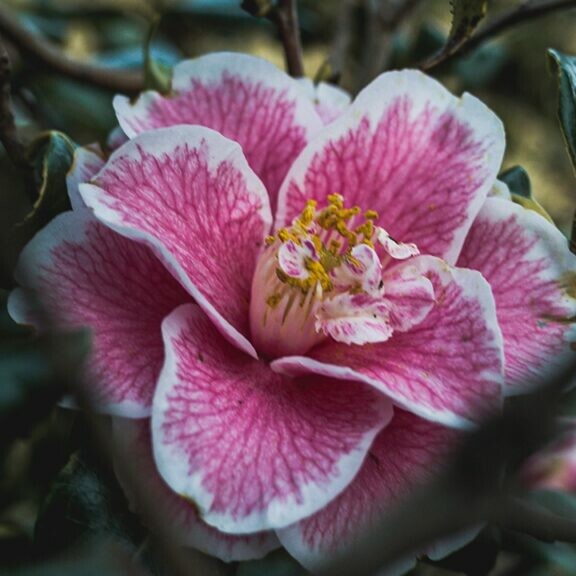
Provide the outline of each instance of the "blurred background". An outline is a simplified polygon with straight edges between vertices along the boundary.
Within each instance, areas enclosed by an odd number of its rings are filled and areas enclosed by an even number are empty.
[[[28,345],[29,332],[10,321],[4,307],[10,284],[3,281],[0,291],[0,576],[130,574],[133,567],[115,561],[112,553],[86,550],[81,562],[46,564],[40,569],[20,567],[22,562],[68,548],[85,531],[112,534],[121,547],[130,542],[130,556],[146,557],[146,544],[140,525],[128,512],[111,470],[85,453],[87,430],[71,413],[52,409],[63,384],[48,381],[60,376],[47,370],[40,350]],[[155,16],[162,15],[150,49],[155,61],[168,67],[182,59],[220,50],[250,52],[284,67],[283,49],[275,26],[266,20],[252,17],[240,8],[240,0],[0,0],[0,9],[9,10],[27,30],[52,42],[70,58],[111,68],[142,68],[145,44]],[[559,126],[557,80],[549,70],[546,52],[550,47],[576,56],[576,9],[561,11],[514,28],[466,55],[431,71],[453,92],[472,91],[503,119],[509,140],[503,169],[521,164],[532,181],[532,192],[564,232],[569,232],[576,204],[576,180]],[[443,46],[450,27],[450,1],[442,0],[413,1],[413,11],[398,25],[376,28],[364,0],[301,0],[299,4],[306,74],[312,78],[337,79],[340,85],[354,94],[381,69],[415,66]],[[19,132],[28,143],[47,130],[59,130],[79,144],[105,141],[115,125],[110,92],[51,73],[32,59],[24,58],[6,42],[13,65],[14,105]],[[576,548],[568,544],[546,544],[524,536],[486,529],[474,543],[441,563],[420,563],[415,573],[421,576],[449,575],[568,576],[576,574]],[[0,148],[0,240],[4,222],[20,222],[30,210],[21,179]],[[240,576],[299,576],[303,572],[285,556],[273,555],[265,561],[239,567],[234,573]],[[549,509],[576,516],[576,495],[555,493],[538,496]],[[487,20],[520,3],[513,0],[490,0]],[[199,576],[232,573],[197,557]],[[152,574],[165,574],[161,567],[153,566]]]

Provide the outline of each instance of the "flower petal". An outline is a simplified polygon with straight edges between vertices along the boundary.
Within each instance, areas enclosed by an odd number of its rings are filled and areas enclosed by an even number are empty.
[[[455,431],[419,418],[407,412],[396,409],[391,423],[377,436],[358,475],[344,491],[324,508],[312,516],[277,532],[281,542],[292,555],[309,570],[320,570],[324,564],[356,543],[368,531],[382,521],[386,514],[420,485],[428,480],[441,469],[443,463],[458,437]],[[407,558],[396,571],[385,574],[402,574],[415,562],[416,550],[412,559]]]
[[[115,471],[130,502],[132,511],[139,512],[137,504],[127,479],[122,460],[129,456],[130,460],[129,464],[138,474],[139,481],[145,483],[147,494],[154,502],[155,512],[161,519],[173,542],[179,545],[192,547],[226,562],[258,559],[281,546],[273,532],[263,532],[258,534],[237,536],[222,533],[202,521],[194,504],[181,497],[170,489],[161,478],[153,458],[152,450],[150,420],[137,420],[113,419]],[[153,527],[155,523],[143,515],[143,521]]]
[[[298,82],[303,86],[314,105],[317,112],[324,124],[329,124],[338,118],[349,106],[351,102],[351,95],[344,90],[336,86],[323,82],[316,84],[309,78],[298,78]]]
[[[470,270],[454,269],[442,262],[429,257],[417,257],[412,262],[419,261],[433,285],[436,299],[435,305],[422,322],[407,332],[396,332],[387,342],[362,346],[349,346],[333,342],[320,345],[309,353],[309,358],[291,357],[274,360],[272,370],[289,375],[313,373],[333,378],[356,380],[368,383],[387,394],[395,403],[424,418],[450,426],[464,427],[500,407],[503,366],[502,338],[496,319],[494,302],[489,286],[479,273]]]
[[[576,256],[570,253],[567,241],[558,229],[535,212],[502,199],[490,198],[486,202],[471,230],[459,259],[459,265],[479,270],[491,285],[496,303],[498,320],[504,337],[506,380],[506,392],[511,393],[525,391],[527,380],[545,375],[547,369],[551,369],[570,352],[570,340],[574,342],[574,323],[567,320],[576,318]]]
[[[39,292],[42,301],[62,326],[71,328],[88,327],[92,332],[92,351],[89,365],[90,383],[95,386],[94,396],[102,411],[129,417],[149,416],[153,392],[162,364],[164,354],[160,326],[165,316],[182,303],[190,300],[189,296],[147,247],[123,238],[94,219],[85,211],[67,212],[58,216],[33,238],[23,251],[17,267],[16,278],[22,286]],[[9,302],[10,315],[18,322],[40,324],[28,308],[24,291],[19,289],[11,294]]]
[[[271,204],[275,207],[278,190],[290,165],[315,132],[322,127],[322,123],[304,89],[299,83],[264,59],[242,54],[226,53],[215,53],[182,62],[175,67],[171,95],[163,96],[155,92],[146,92],[133,104],[125,96],[117,96],[114,103],[119,123],[126,134],[131,137],[155,128],[184,124],[202,125],[215,130],[240,144],[250,165],[266,185],[271,197]]]
[[[80,210],[85,209],[85,205],[80,195],[79,190],[80,184],[90,181],[105,164],[104,158],[99,146],[93,146],[89,147],[80,147],[75,150],[72,167],[66,177],[67,190],[71,205],[73,210]]]
[[[389,305],[389,319],[391,327],[396,331],[406,332],[423,321],[435,304],[434,288],[431,281],[423,274],[417,260],[415,264],[408,262],[397,265],[385,272],[382,278],[385,292],[385,299]]]
[[[104,168],[93,181],[95,185],[81,185],[81,193],[86,204],[93,209],[96,217],[123,235],[149,245],[232,343],[255,357],[256,353],[248,340],[248,311],[251,283],[257,257],[271,222],[270,208],[265,188],[248,166],[239,145],[213,131],[202,127],[179,126],[149,132],[133,139],[113,154]]]
[[[293,165],[280,190],[276,225],[280,227],[290,222],[301,210],[306,200],[312,198],[324,203],[328,194],[338,193],[344,195],[348,204],[378,211],[380,215],[378,223],[400,242],[416,244],[421,252],[443,257],[453,264],[456,259],[470,225],[495,181],[504,151],[504,135],[502,125],[498,118],[477,99],[467,93],[460,99],[451,95],[437,82],[417,71],[386,72],[364,89],[344,115],[320,133],[305,149]]]
[[[189,305],[180,308],[167,318],[163,325],[166,350],[166,359],[154,400],[152,421],[154,454],[160,472],[171,488],[197,505],[204,520],[224,532],[240,534],[283,527],[317,511],[338,494],[355,476],[375,436],[388,422],[391,416],[391,403],[381,394],[362,384],[324,379],[286,379],[272,372],[267,364],[257,361],[226,344],[197,306]]]

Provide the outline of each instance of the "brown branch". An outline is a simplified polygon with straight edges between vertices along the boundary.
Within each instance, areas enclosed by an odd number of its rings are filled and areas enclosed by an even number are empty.
[[[287,72],[294,77],[304,77],[303,55],[299,25],[297,0],[277,0],[275,4],[270,0],[243,0],[241,7],[253,16],[266,18],[274,24],[277,28],[283,45]]]
[[[436,54],[426,60],[419,65],[421,69],[427,71],[453,59],[467,54],[495,36],[518,25],[552,13],[558,11],[576,7],[576,0],[542,0],[538,1],[526,0],[519,5],[497,16],[483,26],[467,40],[461,43],[454,51]]]
[[[277,26],[284,49],[287,70],[290,75],[297,78],[304,76],[303,55],[299,25],[297,2],[296,0],[279,0],[275,9],[271,11],[268,17]]]
[[[7,9],[0,4],[0,34],[7,40],[12,43],[19,52],[31,62],[41,67],[43,71],[53,72],[74,80],[92,85],[110,91],[131,94],[144,90],[144,78],[142,73],[130,70],[113,70],[94,65],[76,61],[69,58],[50,42],[38,36],[26,29],[18,19]]]
[[[11,82],[12,70],[10,58],[0,35],[0,141],[3,145],[8,157],[21,174],[24,182],[25,191],[32,203],[36,197],[36,189],[33,169],[27,159],[25,147],[20,139],[12,110]]]

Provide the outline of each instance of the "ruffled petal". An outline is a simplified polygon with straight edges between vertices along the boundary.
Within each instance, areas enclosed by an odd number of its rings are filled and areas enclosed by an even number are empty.
[[[505,200],[490,198],[486,202],[469,234],[457,265],[479,270],[490,284],[496,303],[498,321],[504,337],[506,380],[506,392],[512,393],[525,391],[528,380],[545,375],[570,353],[570,343],[576,340],[574,329],[576,317],[576,257],[569,251],[567,241],[557,228],[535,212]]]
[[[123,235],[149,245],[232,343],[255,357],[256,353],[248,340],[248,312],[251,283],[257,257],[271,222],[271,215],[267,194],[262,184],[248,166],[239,145],[213,131],[201,127],[180,126],[161,129],[138,136],[115,152],[91,184],[81,185],[81,193],[86,204],[93,209],[96,217]]]
[[[385,393],[398,405],[424,418],[455,427],[465,427],[500,407],[503,375],[503,347],[501,333],[496,319],[495,306],[489,285],[477,271],[450,268],[445,262],[428,257],[418,257],[411,261],[420,265],[433,286],[436,302],[423,321],[407,332],[396,332],[387,342],[361,346],[350,346],[333,342],[321,344],[310,352],[308,357],[289,357],[276,360],[271,364],[273,370],[288,375],[313,373],[329,377],[356,380],[368,383]]]
[[[262,180],[270,193],[272,206],[276,206],[277,192],[289,167],[314,133],[322,127],[322,123],[303,87],[296,81],[267,61],[253,56],[230,53],[215,53],[179,63],[174,70],[171,95],[163,96],[155,92],[146,92],[133,104],[125,96],[117,96],[114,103],[119,122],[126,135],[133,137],[140,133],[162,127],[184,124],[202,125],[215,130],[240,144],[250,165]]]
[[[359,473],[352,483],[334,500],[314,515],[277,532],[281,542],[292,555],[309,570],[317,570],[353,545],[372,528],[382,521],[386,514],[423,483],[430,480],[441,468],[443,462],[458,438],[457,432],[419,418],[407,412],[396,410],[391,423],[377,436]],[[399,563],[395,570],[384,572],[388,575],[405,573],[415,562],[418,551],[414,551],[413,557]]]
[[[280,190],[276,225],[283,226],[297,216],[308,199],[315,199],[324,204],[328,194],[341,193],[349,205],[358,205],[364,210],[373,209],[380,213],[378,224],[384,228],[399,242],[416,244],[422,253],[440,256],[454,263],[468,231],[496,179],[504,151],[504,134],[501,122],[485,105],[468,93],[459,99],[447,92],[439,83],[417,71],[386,72],[364,89],[343,116],[323,130],[305,149],[291,168]]]
[[[131,509],[136,512],[140,512],[126,476],[122,460],[129,456],[130,460],[129,466],[137,472],[139,481],[145,483],[147,494],[154,503],[156,516],[155,521],[160,520],[173,541],[179,545],[194,548],[227,562],[236,561],[243,561],[261,558],[271,551],[281,546],[273,531],[248,535],[236,536],[222,533],[202,521],[194,504],[179,496],[168,487],[159,474],[152,453],[150,420],[136,420],[114,419],[113,424],[115,468],[118,477],[129,500]],[[155,523],[145,516],[141,518],[153,529]]]
[[[421,323],[432,309],[436,301],[432,281],[422,273],[422,267],[418,265],[419,259],[415,263],[411,261],[395,266],[391,269],[386,271],[382,279],[385,292],[385,298],[390,310],[389,317],[391,327],[396,331],[406,332]]]
[[[388,423],[392,413],[391,404],[383,395],[362,384],[318,378],[284,378],[272,372],[267,364],[252,359],[226,343],[197,306],[189,305],[176,310],[163,324],[166,352],[166,362],[155,394],[152,419],[154,455],[160,472],[172,489],[197,504],[203,520],[224,532],[239,534],[283,527],[317,511],[344,489],[356,474],[376,434]]]
[[[63,327],[73,328],[88,327],[92,334],[92,350],[88,369],[95,399],[101,411],[131,417],[142,417],[150,414],[152,397],[164,356],[160,326],[163,319],[179,305],[190,300],[189,296],[148,248],[122,237],[95,220],[85,211],[67,212],[57,217],[35,236],[22,252],[15,275],[21,286],[37,291],[42,302]],[[16,321],[41,326],[29,308],[24,289],[16,289],[9,298],[9,312]]]

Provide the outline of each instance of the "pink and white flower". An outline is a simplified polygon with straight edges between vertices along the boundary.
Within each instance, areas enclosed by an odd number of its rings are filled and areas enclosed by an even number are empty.
[[[122,96],[114,100],[119,123],[130,140],[108,157],[81,149],[68,182],[74,211],[59,215],[24,249],[17,272],[21,285],[38,289],[66,326],[91,326],[95,345],[90,365],[100,410],[124,418],[115,422],[116,437],[133,454],[180,542],[229,560],[262,556],[280,544],[310,569],[345,546],[439,467],[463,429],[500,407],[503,393],[519,391],[526,376],[540,372],[569,349],[569,323],[576,313],[573,285],[576,263],[561,235],[549,222],[506,199],[490,197],[504,153],[504,130],[495,115],[473,96],[454,97],[433,80],[416,71],[385,73],[363,90],[350,105],[340,97],[325,127],[317,109],[321,95],[261,60],[244,55],[214,54],[176,66],[171,94],[144,93],[134,104]],[[11,314],[20,322],[33,321],[20,289],[10,299]]]

